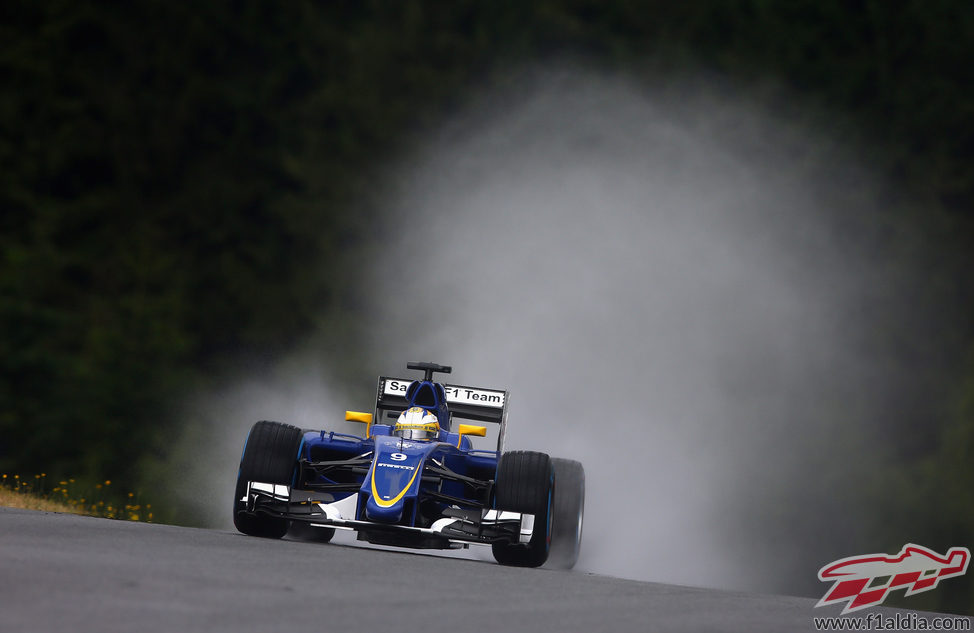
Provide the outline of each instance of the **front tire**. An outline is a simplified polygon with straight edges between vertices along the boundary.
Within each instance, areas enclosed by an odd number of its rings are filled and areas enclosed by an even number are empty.
[[[552,514],[552,505],[554,489],[554,473],[550,456],[542,453],[526,451],[514,451],[502,455],[499,461],[495,486],[495,508],[500,511],[508,511],[534,515],[534,531],[529,543],[494,543],[492,547],[493,555],[500,565],[526,567],[539,567],[546,562],[551,544]]]
[[[260,421],[253,426],[247,439],[241,459],[235,491],[233,511],[234,526],[241,532],[247,535],[268,538],[282,538],[288,531],[289,521],[283,518],[252,514],[246,514],[247,502],[244,498],[247,493],[247,482],[258,482],[291,486],[303,435],[299,428],[279,422]]]
[[[585,488],[585,473],[581,463],[573,460],[552,458],[555,481],[555,489],[553,509],[552,539],[548,562],[550,566],[563,569],[572,569],[576,563],[579,555],[583,524]]]
[[[331,541],[335,533],[335,528],[319,527],[315,527],[309,524],[299,521],[293,521],[287,533],[289,538],[293,538],[304,541],[319,543],[327,543]]]

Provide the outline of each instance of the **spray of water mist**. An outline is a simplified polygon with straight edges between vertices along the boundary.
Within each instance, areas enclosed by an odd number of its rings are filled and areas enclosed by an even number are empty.
[[[511,389],[508,447],[533,449],[583,461],[588,475],[587,513],[580,569],[626,577],[707,586],[815,593],[814,563],[838,557],[828,546],[857,523],[856,509],[835,500],[834,479],[860,476],[861,461],[822,474],[822,462],[836,458],[835,425],[870,415],[859,394],[882,383],[876,368],[854,351],[862,324],[853,300],[877,275],[837,232],[838,219],[875,212],[869,178],[829,142],[723,91],[671,83],[665,94],[585,73],[547,73],[475,101],[380,183],[387,199],[382,254],[368,277],[371,347],[361,352],[376,360],[375,374],[404,375],[407,359],[451,363],[455,382]],[[252,421],[268,417],[308,428],[345,430],[339,414],[345,407],[369,405],[330,395],[322,352],[310,344],[273,373],[197,399],[191,406],[196,420],[180,443],[177,494],[213,525],[228,526],[230,497],[240,448]]]
[[[835,508],[815,477],[837,411],[871,371],[851,350],[857,329],[850,300],[874,274],[837,236],[836,220],[848,212],[867,213],[869,180],[831,144],[732,95],[687,85],[664,95],[621,81],[568,72],[531,77],[513,90],[486,96],[450,123],[399,169],[388,197],[386,256],[375,266],[374,353],[394,373],[407,358],[453,364],[457,382],[512,390],[508,448],[530,448],[581,460],[587,469],[589,490],[581,569],[635,578],[695,585],[776,590],[807,587],[777,580],[797,572],[815,581],[806,557],[822,534],[809,516]],[[836,175],[858,192],[851,198],[834,185]],[[855,523],[855,511],[843,507],[845,520]]]
[[[326,429],[342,432],[361,432],[344,421],[342,413],[348,407],[348,398],[334,394],[335,381],[330,367],[323,366],[323,356],[314,349],[305,349],[280,360],[276,367],[226,383],[223,387],[188,398],[185,404],[185,428],[172,450],[164,480],[169,482],[168,492],[184,513],[194,521],[211,527],[232,528],[231,504],[241,452],[251,427],[257,420],[276,420],[307,429]]]

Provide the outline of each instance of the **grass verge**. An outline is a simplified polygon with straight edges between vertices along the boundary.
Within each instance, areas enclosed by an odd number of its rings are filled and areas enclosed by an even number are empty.
[[[112,488],[110,479],[93,485],[80,483],[74,479],[60,480],[49,491],[46,473],[30,477],[4,474],[0,475],[0,506],[55,512],[61,512],[124,520],[152,522],[153,516],[151,504],[141,503],[140,494],[120,492]]]

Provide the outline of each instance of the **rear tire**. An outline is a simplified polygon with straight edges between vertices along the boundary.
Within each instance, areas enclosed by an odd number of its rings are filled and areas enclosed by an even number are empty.
[[[563,569],[572,569],[577,562],[582,534],[584,510],[585,482],[584,468],[580,462],[561,458],[552,458],[555,481],[555,490],[553,506],[552,535],[548,562],[550,566]]]
[[[554,473],[550,457],[546,454],[527,451],[514,451],[502,455],[499,461],[495,486],[495,506],[498,511],[508,511],[534,515],[534,531],[529,543],[494,543],[492,547],[493,555],[500,565],[526,567],[539,567],[546,562],[551,544],[552,514],[552,505],[554,489]]]
[[[288,486],[292,485],[299,450],[302,440],[302,431],[296,427],[278,422],[260,421],[253,426],[247,439],[241,459],[235,491],[233,511],[234,526],[241,532],[251,536],[270,538],[281,538],[288,532],[289,520],[277,517],[246,514],[247,502],[243,499],[247,492],[247,483],[253,481]]]

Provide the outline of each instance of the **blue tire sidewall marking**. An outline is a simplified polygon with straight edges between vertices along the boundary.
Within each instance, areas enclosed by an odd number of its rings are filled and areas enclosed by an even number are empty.
[[[549,481],[549,487],[547,504],[546,547],[546,551],[550,550],[553,523],[552,510],[552,499],[554,488],[554,477],[553,473]]]
[[[295,463],[301,457],[305,443],[303,435],[299,445],[297,453],[295,457]],[[293,470],[291,484],[292,489],[296,485],[298,470],[296,466]]]

